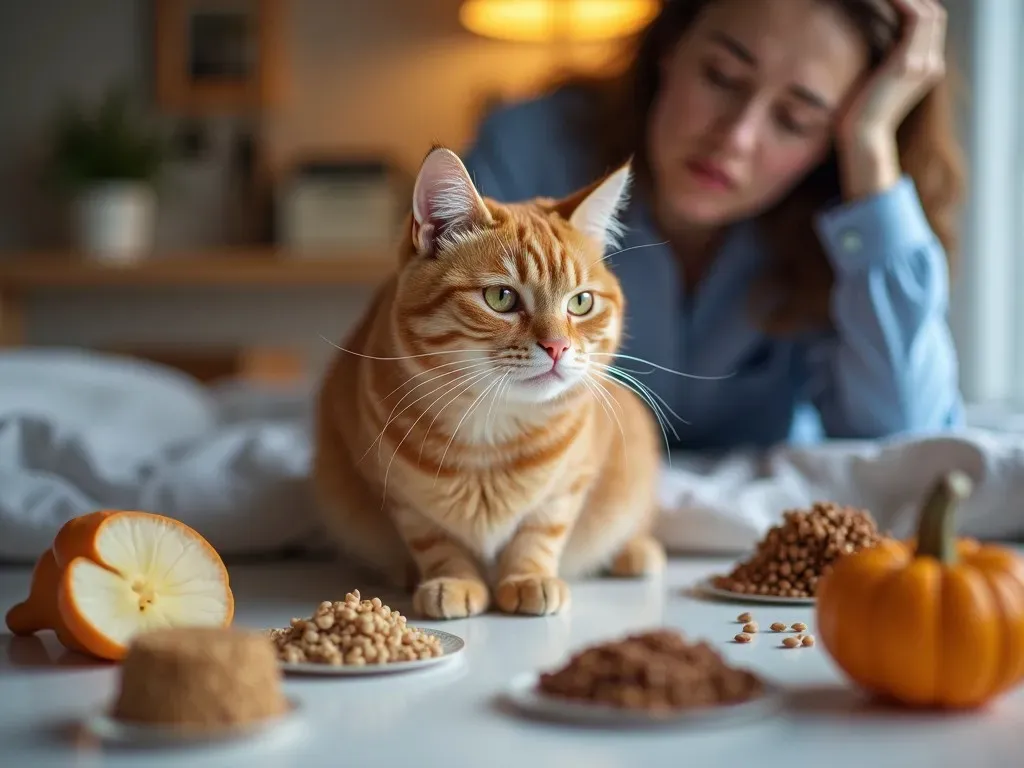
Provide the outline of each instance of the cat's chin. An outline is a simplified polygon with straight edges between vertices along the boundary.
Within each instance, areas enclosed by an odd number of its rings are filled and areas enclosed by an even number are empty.
[[[507,397],[508,401],[520,404],[539,404],[554,401],[578,387],[582,386],[580,375],[545,375],[516,381],[508,387]]]

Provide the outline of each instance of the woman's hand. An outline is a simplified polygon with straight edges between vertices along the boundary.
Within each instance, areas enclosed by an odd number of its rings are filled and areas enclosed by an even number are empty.
[[[896,132],[903,120],[922,98],[945,74],[946,12],[938,0],[890,0],[903,17],[902,35],[886,59],[868,78],[851,100],[838,121],[836,136],[842,169],[844,193],[849,200],[883,191],[896,183],[901,173],[896,142]]]

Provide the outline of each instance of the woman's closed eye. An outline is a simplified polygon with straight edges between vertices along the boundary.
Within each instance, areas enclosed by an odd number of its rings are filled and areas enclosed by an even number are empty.
[[[806,124],[798,120],[786,111],[782,111],[776,119],[780,127],[786,132],[798,136],[804,136],[810,133],[810,127]]]
[[[819,110],[809,109],[800,104],[794,105],[785,103],[778,106],[774,120],[781,130],[792,135],[801,137],[817,135],[827,131],[830,125],[830,121],[827,114]]]
[[[704,78],[712,85],[723,90],[735,91],[740,89],[743,84],[741,79],[728,76],[724,72],[714,65],[709,64],[704,66],[703,71]]]

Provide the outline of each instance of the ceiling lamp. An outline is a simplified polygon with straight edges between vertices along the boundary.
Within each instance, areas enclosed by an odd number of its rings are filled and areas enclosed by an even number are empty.
[[[469,30],[484,37],[521,42],[595,42],[628,36],[637,33],[652,20],[659,10],[660,0],[464,0],[459,11],[460,23]]]

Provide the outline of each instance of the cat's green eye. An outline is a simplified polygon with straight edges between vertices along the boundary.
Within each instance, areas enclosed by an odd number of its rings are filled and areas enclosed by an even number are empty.
[[[594,297],[592,293],[588,291],[583,291],[570,298],[567,309],[570,314],[577,316],[583,316],[588,314],[594,307]]]
[[[490,286],[484,289],[483,296],[488,306],[493,310],[500,313],[505,313],[510,312],[518,308],[519,304],[519,296],[514,290],[506,286]]]

